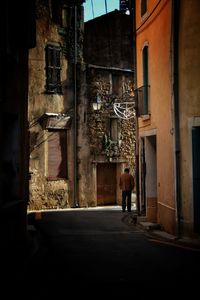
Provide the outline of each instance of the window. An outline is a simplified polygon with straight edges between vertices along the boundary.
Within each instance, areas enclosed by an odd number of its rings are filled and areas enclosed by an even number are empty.
[[[144,114],[148,114],[148,46],[145,46],[143,49],[142,57],[143,63],[143,104]]]
[[[50,130],[49,132],[48,145],[48,179],[54,180],[57,179],[66,179],[67,177],[67,131],[65,130]]]
[[[141,18],[147,11],[147,0],[141,0]]]
[[[61,49],[59,46],[49,45],[47,45],[45,49],[46,53],[46,92],[49,93],[55,94],[62,93],[61,79],[60,77],[61,69],[60,65]]]
[[[121,83],[122,79],[120,75],[116,74],[112,74],[112,93],[116,95],[121,95],[122,93],[122,88]]]
[[[112,141],[117,142],[118,140],[118,119],[116,118],[110,118],[110,137]]]
[[[51,0],[51,9],[52,19],[55,24],[61,25],[62,23],[61,18],[62,20],[62,7],[59,3],[58,5],[58,1],[56,0]]]

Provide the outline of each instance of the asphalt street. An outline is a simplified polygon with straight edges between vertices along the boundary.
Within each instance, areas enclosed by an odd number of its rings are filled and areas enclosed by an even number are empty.
[[[19,287],[22,280],[28,292],[25,299],[44,299],[48,298],[65,299],[72,299],[62,295],[72,294],[76,297],[90,297],[94,299],[97,297],[125,295],[133,297],[137,294],[137,299],[144,299],[148,296],[155,296],[162,295],[161,299],[175,291],[180,293],[190,291],[191,287],[195,287],[194,282],[199,278],[200,262],[200,252],[160,241],[147,236],[143,230],[137,226],[127,222],[128,213],[123,213],[117,206],[108,208],[74,209],[62,211],[48,211],[29,215],[29,222],[34,225],[36,242],[35,251],[31,254],[23,271],[22,278],[19,277]]]

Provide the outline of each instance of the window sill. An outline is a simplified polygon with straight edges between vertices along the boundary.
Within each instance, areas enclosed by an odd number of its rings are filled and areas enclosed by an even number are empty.
[[[57,92],[49,91],[45,91],[45,93],[43,94],[50,95],[63,95],[63,92]]]
[[[144,114],[146,115],[142,115],[141,118],[143,121],[150,120],[151,116],[150,114]]]
[[[68,178],[64,178],[52,177],[47,177],[47,179],[46,177],[47,181],[66,181],[67,179]]]

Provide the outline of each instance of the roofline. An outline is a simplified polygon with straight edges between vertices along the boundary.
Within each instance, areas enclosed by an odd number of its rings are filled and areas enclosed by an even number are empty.
[[[98,19],[108,17],[112,14],[117,14],[115,13],[122,15],[124,15],[129,17],[131,16],[124,13],[124,12],[117,9],[114,10],[109,12],[101,15],[89,20],[84,22],[85,23],[93,22],[97,20],[97,19],[100,20]]]
[[[116,67],[102,66],[91,64],[87,64],[85,65],[89,68],[99,69],[108,70],[118,71],[130,73],[134,73],[134,70],[129,69],[125,69]]]

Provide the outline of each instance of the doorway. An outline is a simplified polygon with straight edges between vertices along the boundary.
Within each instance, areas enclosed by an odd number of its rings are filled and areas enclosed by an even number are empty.
[[[115,205],[116,203],[116,181],[117,183],[116,176],[116,164],[114,163],[99,163],[97,166],[97,204],[98,206],[107,205]]]
[[[192,130],[192,155],[193,175],[193,207],[194,225],[194,232],[196,233],[200,233],[200,149],[200,127],[193,127]]]
[[[156,141],[156,135],[150,135],[141,138],[140,141],[140,201],[141,213],[147,217],[148,221],[155,222],[157,221],[157,164]]]
[[[156,222],[157,220],[157,164],[156,143],[156,135],[151,135],[153,136],[147,136],[146,139],[145,147],[146,167],[146,215],[148,220],[152,222]]]
[[[145,215],[146,215],[146,187],[145,183],[146,179],[146,169],[145,152],[145,140],[146,139],[142,138],[140,140],[140,203],[141,213]]]

